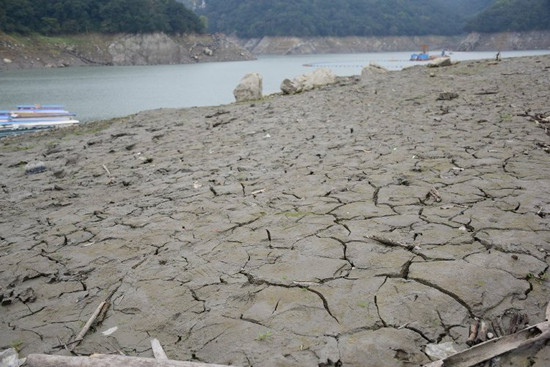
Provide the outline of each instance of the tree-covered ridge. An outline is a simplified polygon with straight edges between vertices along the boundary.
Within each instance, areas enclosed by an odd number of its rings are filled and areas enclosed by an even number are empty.
[[[231,34],[244,38],[252,38],[266,36],[367,36],[406,35],[454,35],[469,31],[492,32],[512,30],[550,29],[549,5],[550,0],[180,0],[195,8],[198,13],[207,17],[210,31]]]
[[[0,0],[0,30],[7,32],[37,32],[45,34],[59,34],[92,32],[115,33],[145,33],[152,32],[181,33],[202,32],[203,26],[196,14],[174,0]]]
[[[483,12],[474,18],[465,27],[466,31],[488,32],[486,33],[509,31],[525,31],[550,29],[550,0],[496,0],[493,6]]]
[[[228,33],[234,33],[243,38],[269,36],[356,36],[422,34],[455,34],[460,32],[461,22],[459,18],[452,16],[441,0],[276,0],[206,0],[206,7],[203,11],[208,18],[210,30]]]

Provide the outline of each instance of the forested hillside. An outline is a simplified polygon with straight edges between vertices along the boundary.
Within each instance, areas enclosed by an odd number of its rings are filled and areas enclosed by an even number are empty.
[[[108,33],[148,33],[152,32],[181,33],[219,32],[236,35],[242,38],[256,38],[266,36],[295,36],[300,37],[323,36],[334,36],[455,35],[473,31],[482,32],[522,31],[550,29],[550,0],[0,0],[0,30],[6,32],[28,33],[33,32],[49,35],[95,32]]]
[[[244,38],[267,36],[353,36],[394,35],[424,35],[429,34],[448,35],[461,33],[466,18],[487,7],[493,0],[322,0],[205,0],[206,5],[204,9],[199,8],[195,10],[200,14],[204,14],[208,19],[209,31],[231,33]]]
[[[467,31],[488,32],[486,33],[508,31],[525,31],[550,29],[550,0],[496,0],[495,4],[491,7],[477,16],[468,23],[465,28]]]
[[[145,33],[158,31],[168,33],[178,33],[201,32],[204,28],[196,14],[186,8],[175,0],[0,0],[0,30],[7,32],[16,32],[21,33],[36,32],[49,35],[92,32],[113,33]]]

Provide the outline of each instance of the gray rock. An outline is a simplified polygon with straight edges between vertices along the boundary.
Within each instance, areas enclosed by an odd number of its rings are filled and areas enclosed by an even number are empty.
[[[371,61],[368,66],[364,67],[361,72],[361,79],[365,79],[374,75],[384,74],[388,72],[389,70],[383,67],[376,63],[372,62]]]
[[[432,67],[432,68],[436,67],[440,67],[451,66],[452,64],[451,59],[448,57],[440,57],[433,60],[427,64],[428,67]]]
[[[318,87],[335,83],[336,79],[335,75],[327,68],[317,68],[313,73],[307,74],[303,74],[295,78],[291,82],[289,79],[285,79],[282,83],[280,89],[285,94],[292,94],[299,93],[317,88]]]
[[[36,162],[29,162],[25,167],[25,173],[28,174],[35,174],[43,172],[46,170],[46,166],[45,166],[44,162],[38,161],[34,161]]]
[[[261,99],[263,95],[263,85],[262,87],[263,80],[262,76],[258,73],[249,73],[244,76],[233,92],[235,98],[237,102],[241,102],[257,100]]]

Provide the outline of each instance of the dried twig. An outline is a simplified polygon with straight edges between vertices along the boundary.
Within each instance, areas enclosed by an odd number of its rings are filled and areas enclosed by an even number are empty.
[[[76,337],[69,351],[73,351],[83,339],[86,334],[98,316],[100,314],[107,303],[106,301],[102,301],[88,320],[84,326]]]
[[[110,178],[111,174],[109,170],[104,163],[102,166],[107,173],[107,174]]]
[[[84,326],[74,340],[67,344],[71,344],[70,351],[72,352],[79,344],[83,339],[86,334],[92,325],[99,319],[100,323],[104,319],[107,311],[110,305],[110,299],[118,289],[120,285],[112,290],[107,296],[104,301],[101,302],[94,312],[90,317]]]
[[[406,244],[390,239],[382,237],[375,235],[368,235],[370,236],[365,236],[368,238],[385,245],[390,246],[397,247],[401,247],[406,249],[410,251],[416,249],[416,246],[412,244]]]

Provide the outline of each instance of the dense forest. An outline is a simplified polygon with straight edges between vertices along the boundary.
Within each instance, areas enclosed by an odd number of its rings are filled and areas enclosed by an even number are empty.
[[[494,0],[291,0],[205,0],[207,6],[203,9],[197,8],[197,12],[207,17],[210,31],[233,33],[242,38],[258,37],[267,35],[276,36],[349,36],[398,35],[423,35],[430,34],[449,35],[462,33],[462,29],[465,23],[465,17],[474,15],[470,9],[481,10],[489,5]]]
[[[550,0],[197,0],[180,0],[208,19],[209,31],[236,35],[243,38],[251,38],[265,36],[372,36],[395,35],[450,35],[461,34],[468,31],[491,32],[543,29],[550,29]]]
[[[93,32],[112,33],[143,33],[159,31],[169,33],[182,33],[201,32],[204,28],[197,15],[175,0],[0,0],[0,30],[7,32],[16,32],[21,33],[36,32],[49,35]]]
[[[478,15],[468,22],[464,29],[468,31],[486,32],[488,33],[506,31],[522,31],[550,29],[550,0],[496,0],[493,6]]]
[[[34,32],[50,35],[93,32],[112,33],[145,33],[158,31],[168,33],[219,32],[236,35],[242,38],[253,38],[267,36],[370,36],[403,35],[454,35],[472,31],[483,32],[521,31],[541,29],[550,29],[550,0],[0,0],[0,31],[25,33]]]

